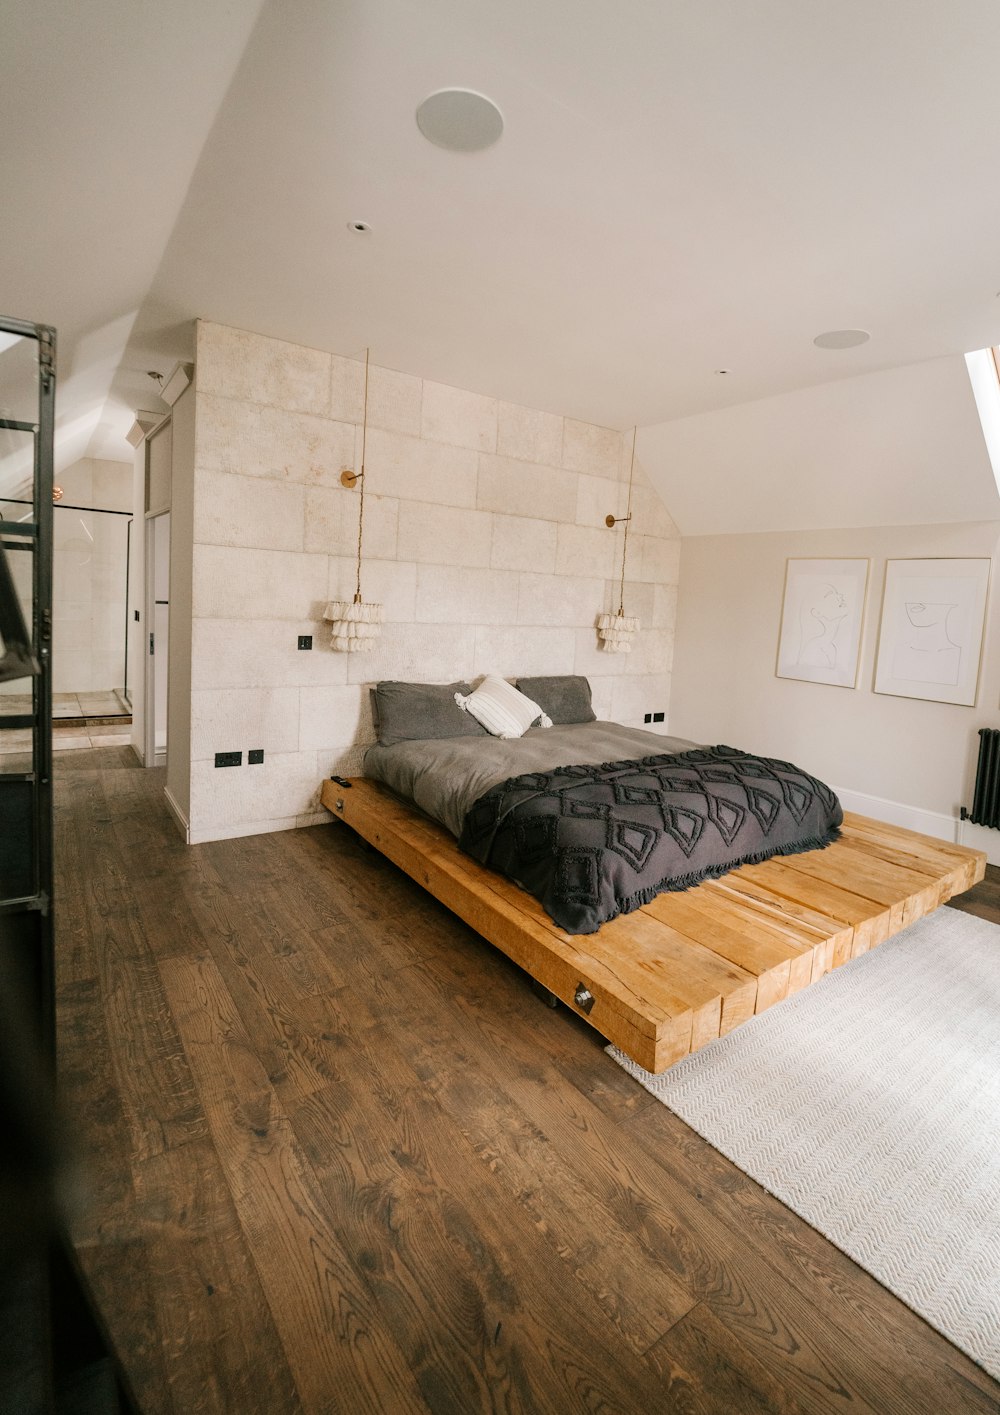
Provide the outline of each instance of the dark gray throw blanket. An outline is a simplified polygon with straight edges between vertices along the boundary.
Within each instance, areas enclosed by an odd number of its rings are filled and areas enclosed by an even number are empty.
[[[462,849],[532,893],[559,926],[573,935],[594,932],[602,923],[643,906],[664,890],[682,890],[744,864],[826,846],[838,837],[843,810],[828,786],[788,762],[751,755],[725,745],[594,766],[570,766],[544,773],[530,773],[507,780],[480,797],[468,813],[459,843]]]

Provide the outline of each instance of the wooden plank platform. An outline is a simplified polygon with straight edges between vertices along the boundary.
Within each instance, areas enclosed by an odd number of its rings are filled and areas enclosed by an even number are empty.
[[[681,894],[664,893],[639,910],[609,922],[593,935],[570,935],[559,928],[530,895],[460,851],[453,836],[373,780],[355,777],[347,788],[327,779],[320,795],[325,806],[644,1068],[656,1073],[881,942],[984,878],[986,854],[848,813],[840,840],[826,848],[743,867]],[[588,1013],[575,1000],[581,985],[594,996]]]

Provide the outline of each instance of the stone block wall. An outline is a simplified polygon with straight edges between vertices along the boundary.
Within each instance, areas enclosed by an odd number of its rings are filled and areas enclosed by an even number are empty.
[[[196,332],[190,833],[192,841],[300,825],[326,818],[317,808],[318,784],[332,772],[356,774],[373,735],[367,686],[382,677],[438,682],[483,675],[583,673],[591,679],[597,716],[635,724],[668,706],[680,541],[667,510],[636,467],[624,608],[643,622],[631,655],[607,655],[597,647],[595,616],[617,606],[623,528],[607,529],[604,517],[625,514],[630,442],[617,432],[373,366],[370,371],[362,590],[385,605],[382,639],[365,655],[333,653],[322,615],[327,600],[353,596],[359,493],[340,486],[341,468],[360,467],[364,369],[361,362],[201,321]],[[216,751],[264,748],[263,766],[215,769]],[[299,634],[313,634],[311,653],[296,648]]]

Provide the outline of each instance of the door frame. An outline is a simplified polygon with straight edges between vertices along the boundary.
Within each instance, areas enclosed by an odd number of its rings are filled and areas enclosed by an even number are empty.
[[[148,767],[165,767],[169,743],[158,751],[156,745],[156,687],[157,671],[155,647],[156,600],[155,593],[156,570],[155,523],[161,516],[170,516],[170,507],[154,512],[148,512],[145,518],[144,576],[144,663],[143,730],[144,764]],[[169,664],[167,670],[167,710],[169,716]],[[169,549],[167,555],[167,576],[169,585]]]

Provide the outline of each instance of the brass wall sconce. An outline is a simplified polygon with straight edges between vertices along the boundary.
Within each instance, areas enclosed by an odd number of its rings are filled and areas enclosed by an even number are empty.
[[[340,478],[341,484],[346,488],[353,489],[364,475],[363,471],[359,473],[347,468],[341,471]]]
[[[616,517],[612,514],[608,514],[605,519],[605,523],[608,528],[614,528],[616,524],[628,522],[632,519],[631,514],[624,517]]]

